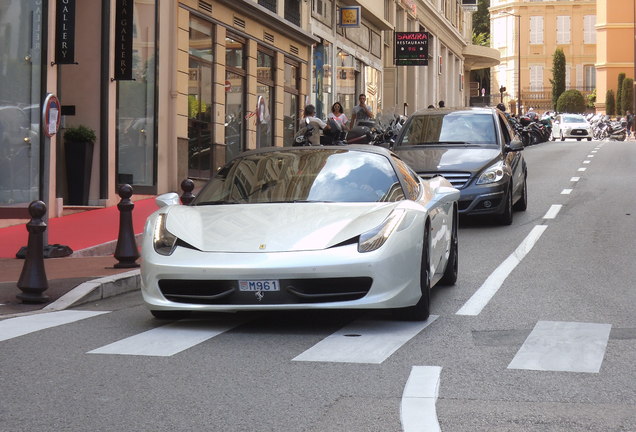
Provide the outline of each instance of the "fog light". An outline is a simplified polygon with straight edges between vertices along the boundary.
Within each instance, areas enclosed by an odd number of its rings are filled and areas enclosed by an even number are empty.
[[[486,208],[491,208],[492,206],[492,202],[489,200],[487,200],[483,202],[483,206]]]

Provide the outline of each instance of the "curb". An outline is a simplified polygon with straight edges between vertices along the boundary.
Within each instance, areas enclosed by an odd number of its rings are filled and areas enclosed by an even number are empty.
[[[140,289],[140,269],[96,279],[82,283],[52,303],[43,308],[42,312],[60,311],[68,308],[122,294]]]

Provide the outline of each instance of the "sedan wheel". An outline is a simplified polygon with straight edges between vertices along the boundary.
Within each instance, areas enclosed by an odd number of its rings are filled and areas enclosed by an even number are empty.
[[[499,215],[498,220],[500,224],[505,225],[511,225],[513,220],[513,213],[512,192],[512,188],[509,188],[506,199],[505,207],[503,213]]]
[[[404,320],[413,321],[423,321],[427,320],[430,314],[430,265],[428,251],[429,253],[429,227],[427,224],[425,231],[423,242],[423,246],[420,269],[420,282],[421,298],[414,306],[396,310],[397,317]]]
[[[527,208],[527,181],[526,179],[527,175],[525,175],[523,184],[522,195],[520,199],[513,205],[513,209],[519,211],[525,211]]]

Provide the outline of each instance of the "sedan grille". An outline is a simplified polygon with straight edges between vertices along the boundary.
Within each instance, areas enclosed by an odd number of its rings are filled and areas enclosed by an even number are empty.
[[[470,179],[472,173],[468,172],[421,172],[417,174],[419,174],[422,179],[428,180],[436,176],[440,175],[447,179],[455,188],[460,189],[464,187]]]
[[[362,298],[368,293],[373,281],[371,277],[350,277],[344,278],[288,279],[279,280],[281,290],[276,292],[263,292],[264,296],[256,296],[254,292],[239,291],[237,280],[197,280],[163,279],[159,281],[159,289],[167,300],[178,303],[201,304],[238,304],[297,304],[348,301],[355,300]]]

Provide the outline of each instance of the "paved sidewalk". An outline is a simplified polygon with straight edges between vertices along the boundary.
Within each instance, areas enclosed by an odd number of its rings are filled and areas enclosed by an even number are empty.
[[[73,251],[72,255],[60,258],[45,258],[44,265],[48,287],[42,294],[49,297],[47,302],[39,304],[26,304],[15,296],[23,292],[17,285],[26,260],[15,258],[15,253],[28,242],[28,233],[24,224],[0,228],[0,249],[5,250],[0,255],[0,319],[18,315],[65,309],[69,307],[134,290],[140,287],[139,268],[113,268],[119,261],[113,256],[117,243],[119,228],[119,213],[116,207],[108,207],[73,214],[50,220],[47,228],[49,232],[49,244],[61,243],[70,246]],[[135,208],[132,213],[135,236],[138,244],[146,219],[157,207],[152,198],[135,202]]]
[[[82,257],[74,258],[70,257],[45,259],[44,264],[48,287],[42,294],[49,297],[49,302],[38,304],[27,304],[18,299],[16,295],[22,292],[17,286],[25,261],[21,259],[0,259],[0,319],[43,311],[61,310],[88,302],[134,290],[139,289],[139,269],[121,269],[112,267],[118,262],[113,256],[100,256],[96,257]]]

